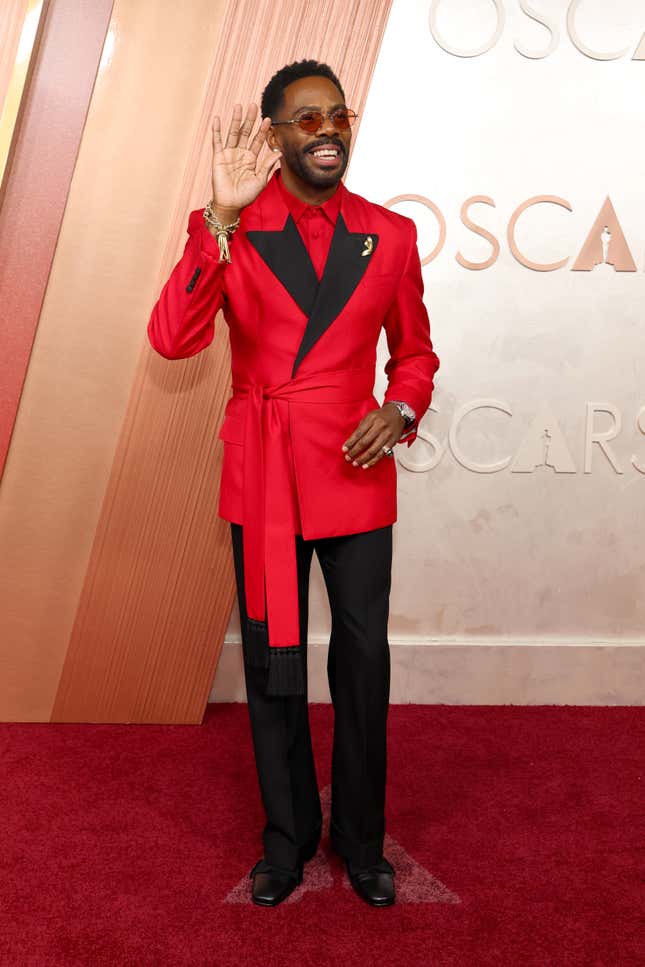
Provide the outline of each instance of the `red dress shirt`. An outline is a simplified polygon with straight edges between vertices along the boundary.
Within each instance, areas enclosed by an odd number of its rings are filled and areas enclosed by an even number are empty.
[[[292,194],[283,184],[282,178],[278,178],[278,182],[282,194],[307,249],[318,278],[322,276],[339,210],[340,204],[340,194],[338,188],[329,199],[320,205],[312,205],[302,201]]]

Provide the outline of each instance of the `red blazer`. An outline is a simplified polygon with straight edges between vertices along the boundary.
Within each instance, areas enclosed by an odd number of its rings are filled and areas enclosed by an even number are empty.
[[[414,221],[367,200],[339,183],[340,208],[323,276],[319,282],[305,246],[279,189],[276,171],[254,202],[242,210],[240,225],[230,240],[231,263],[220,262],[217,244],[203,222],[203,208],[190,212],[186,246],[152,310],[147,332],[152,346],[167,359],[187,358],[203,350],[213,341],[215,317],[220,307],[229,329],[233,394],[228,401],[219,437],[225,442],[218,516],[245,525],[245,575],[252,585],[246,610],[264,620],[263,579],[275,587],[276,602],[287,583],[293,605],[294,560],[280,545],[293,543],[293,532],[307,539],[355,533],[391,524],[397,520],[395,460],[385,457],[366,470],[347,462],[341,447],[365,414],[380,405],[373,394],[377,343],[381,327],[385,327],[390,357],[385,367],[388,383],[384,399],[407,401],[420,420],[430,404],[438,359],[432,348]],[[273,644],[297,644],[297,624],[292,613],[286,627],[277,613],[272,623]],[[414,431],[406,440],[409,447],[417,435]]]

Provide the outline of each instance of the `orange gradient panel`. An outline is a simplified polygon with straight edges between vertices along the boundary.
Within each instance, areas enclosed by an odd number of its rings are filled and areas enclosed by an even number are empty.
[[[52,110],[41,113],[29,141],[29,164],[17,166],[30,180],[14,200],[19,228],[8,237],[9,259],[24,257],[25,274],[15,274],[15,306],[32,308],[35,275],[47,284],[35,310],[38,326],[0,491],[0,716],[6,721],[47,721],[52,717],[59,686],[70,681],[64,668],[83,588],[89,589],[88,569],[144,337],[181,188],[181,177],[190,157],[226,4],[195,0],[182,5],[155,0],[116,0],[111,15],[105,10],[78,138],[72,146],[66,116],[51,136]],[[53,65],[43,73],[44,90],[63,113],[79,97],[72,78],[59,83],[79,23],[86,28],[101,5],[55,0],[49,14],[72,16],[52,47]],[[71,165],[55,226],[51,225],[53,174],[71,152]],[[110,616],[110,635],[125,627],[128,656],[141,647],[140,639],[127,634],[128,606],[117,598]],[[74,636],[74,644],[87,643],[83,661],[100,655],[101,639]],[[111,551],[108,569],[115,582],[129,562]],[[103,658],[114,668],[125,660],[117,649]],[[81,666],[79,688],[93,688]],[[136,554],[138,537],[133,533],[127,551]],[[74,97],[61,98],[60,91],[72,87]],[[47,144],[46,165],[37,150]],[[94,708],[86,706],[88,722],[95,718]],[[46,30],[41,47],[46,51],[49,34]],[[109,708],[114,696],[104,694]]]

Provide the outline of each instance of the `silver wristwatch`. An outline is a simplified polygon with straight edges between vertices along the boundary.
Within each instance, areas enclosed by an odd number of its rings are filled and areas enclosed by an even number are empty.
[[[415,412],[408,404],[403,401],[387,400],[397,406],[404,420],[406,430],[416,422],[416,416]]]

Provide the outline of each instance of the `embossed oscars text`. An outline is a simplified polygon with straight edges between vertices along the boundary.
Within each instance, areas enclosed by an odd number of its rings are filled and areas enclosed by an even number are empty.
[[[598,265],[603,270],[621,272],[638,272],[637,267],[609,195],[607,196],[570,271],[592,271]],[[531,207],[540,204],[552,204],[573,212],[572,207],[568,201],[557,196],[547,194],[534,196],[521,203],[511,215],[507,228],[507,239],[510,251],[516,260],[523,266],[534,271],[549,272],[563,268],[569,260],[570,256],[548,263],[538,262],[530,258],[520,250],[516,240],[516,226],[521,214]],[[477,263],[468,259],[458,251],[454,259],[464,268],[475,271],[487,269],[497,261],[500,251],[500,242],[491,232],[472,221],[469,215],[469,206],[479,203],[495,207],[495,202],[490,196],[474,195],[465,200],[461,208],[461,220],[465,227],[488,241],[491,246],[491,255],[486,259]],[[389,208],[402,202],[413,202],[421,205],[432,212],[439,225],[439,238],[433,250],[421,258],[421,264],[425,265],[437,258],[444,246],[446,238],[446,220],[438,206],[432,200],[422,195],[409,193],[395,196],[384,202],[384,206]]]
[[[452,44],[442,35],[438,23],[438,13],[440,6],[444,15],[453,14],[458,26],[463,14],[463,5],[460,4],[451,9],[449,0],[432,0],[429,9],[429,25],[432,36],[437,44],[446,52],[457,57],[466,58],[481,56],[494,48],[500,39],[504,30],[506,17],[506,10],[502,0],[479,0],[482,8],[492,3],[495,9],[496,21],[493,33],[477,47],[468,51]],[[619,50],[609,51],[594,50],[582,40],[577,22],[577,12],[583,0],[570,0],[566,10],[566,29],[571,42],[578,51],[593,60],[604,61],[616,60],[627,55],[633,50],[632,60],[640,61],[645,60],[645,33],[640,37],[634,51],[633,42]],[[527,17],[541,25],[549,32],[551,38],[543,50],[530,50],[515,40],[514,49],[523,56],[532,59],[542,59],[551,55],[559,45],[560,31],[557,23],[525,0],[517,0],[519,8]],[[602,4],[610,16],[615,12],[615,4]]]
[[[403,468],[415,472],[427,472],[438,466],[448,450],[461,466],[470,471],[482,474],[494,473],[509,468],[512,473],[533,473],[540,470],[557,474],[576,474],[580,469],[556,417],[548,405],[543,405],[531,423],[514,452],[487,463],[479,462],[467,453],[459,438],[459,431],[467,416],[477,410],[490,409],[501,411],[512,418],[513,414],[509,405],[503,401],[491,399],[476,399],[460,406],[454,413],[446,439],[441,441],[421,423],[411,455],[407,455],[407,448],[398,448],[397,461]],[[594,468],[594,453],[601,453],[616,474],[624,474],[623,464],[610,443],[621,433],[623,421],[620,409],[611,402],[587,402],[581,463],[584,474],[591,474]],[[645,456],[632,455],[629,462],[636,471],[645,475]],[[609,428],[601,430],[596,426],[596,414],[606,414],[612,419]],[[645,404],[636,415],[636,427],[645,437]],[[436,406],[430,405],[430,411],[440,413]]]

